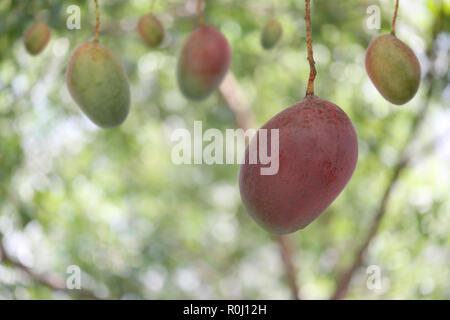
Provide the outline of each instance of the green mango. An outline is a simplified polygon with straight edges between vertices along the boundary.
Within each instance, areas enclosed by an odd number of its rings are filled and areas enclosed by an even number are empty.
[[[393,34],[387,34],[378,37],[371,43],[367,51],[365,63],[367,72],[374,85],[385,99],[396,105],[401,105],[411,100],[415,95],[419,87],[421,76],[421,71],[420,64],[416,56],[410,48]]]
[[[159,19],[152,14],[148,14],[141,17],[138,23],[138,31],[142,39],[150,48],[154,48],[159,46],[162,42],[164,38],[164,29]]]
[[[73,53],[68,65],[66,77],[68,90],[75,101],[90,120],[99,126],[105,128],[112,128],[120,125],[126,118],[129,112],[130,100],[130,93],[129,84],[124,70],[118,59],[108,48],[97,42],[87,42],[78,47]]]
[[[261,37],[261,44],[263,48],[267,50],[272,48],[278,43],[282,36],[282,32],[283,32],[281,24],[276,20],[272,18],[265,26],[262,32]]]
[[[219,86],[226,74],[229,68],[231,57],[231,51],[228,43],[225,37],[215,27],[203,25],[195,30],[188,38],[183,47],[179,57],[177,69],[177,76],[179,87],[184,96],[192,100],[202,100],[206,98]]]
[[[31,25],[26,31],[24,37],[24,42],[26,50],[32,55],[36,55],[40,53],[47,45],[50,39],[51,33],[49,27],[44,23],[38,21]]]

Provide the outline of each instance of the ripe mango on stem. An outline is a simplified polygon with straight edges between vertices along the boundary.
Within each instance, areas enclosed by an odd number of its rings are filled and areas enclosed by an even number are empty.
[[[90,120],[99,126],[105,128],[110,128],[118,126],[125,120],[129,112],[130,98],[130,93],[129,84],[124,69],[114,54],[102,44],[95,42],[87,42],[79,46],[73,53],[68,65],[66,77],[68,90],[73,98]]]
[[[202,25],[198,28],[189,36],[184,45],[180,54],[178,63],[177,72],[178,83],[181,91],[188,98],[192,100],[202,100],[209,96],[220,84],[227,72],[229,68],[231,56],[231,51],[227,40],[218,30],[211,26]]]
[[[40,53],[47,45],[51,37],[51,33],[49,27],[43,22],[37,21],[30,26],[26,31],[24,37],[24,42],[26,50],[32,55],[36,55]]]
[[[261,37],[261,44],[263,48],[267,50],[272,48],[278,43],[282,36],[282,32],[283,32],[281,24],[276,20],[272,18],[265,26],[262,32]]]
[[[138,31],[142,39],[150,48],[154,48],[159,46],[162,42],[164,38],[164,29],[160,21],[157,17],[150,13],[141,17],[138,23]]]
[[[240,192],[243,203],[249,213],[260,226],[270,232],[278,234],[287,234],[305,227],[315,219],[331,204],[344,188],[350,179],[356,166],[358,155],[358,145],[356,132],[349,118],[338,106],[312,95],[307,95],[303,100],[279,113],[266,123],[261,129],[267,129],[267,147],[263,146],[264,150],[272,150],[271,141],[271,129],[279,129],[279,168],[278,173],[271,175],[261,175],[261,168],[269,166],[259,163],[249,164],[249,148],[256,147],[258,151],[261,146],[258,137],[258,133],[254,136],[246,150],[245,161],[240,167],[239,180]]]
[[[412,99],[416,93],[419,87],[421,75],[421,71],[420,64],[416,56],[410,48],[393,34],[387,34],[378,37],[371,43],[367,51],[365,64],[368,75],[378,90],[384,98],[394,104],[399,105],[404,104]]]

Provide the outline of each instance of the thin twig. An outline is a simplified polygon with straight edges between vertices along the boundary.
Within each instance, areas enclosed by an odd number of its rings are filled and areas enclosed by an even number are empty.
[[[281,256],[285,269],[290,287],[292,295],[295,300],[300,300],[300,292],[297,283],[297,276],[296,269],[293,262],[291,244],[287,236],[283,235],[284,236],[276,236],[276,239],[279,244]]]
[[[311,20],[311,15],[310,0],[305,0],[305,11],[306,33],[307,49],[308,59],[310,67],[310,72],[306,94],[307,95],[314,95],[314,81],[316,77],[317,73],[315,66],[315,63],[313,55],[312,41]]]
[[[33,8],[33,12],[35,21],[38,21],[39,20],[38,13],[38,9],[37,0],[33,0],[33,4],[32,2]]]
[[[204,25],[204,21],[203,6],[203,0],[198,0],[197,3],[197,9],[198,19],[198,23],[200,26]]]
[[[94,0],[95,4],[95,14],[96,18],[95,33],[95,42],[99,42],[99,36],[100,18],[99,9],[98,0]]]
[[[395,35],[395,28],[398,11],[399,5],[399,0],[396,0],[395,10],[394,15],[392,22],[391,29],[391,34],[394,35]]]
[[[63,283],[54,277],[44,276],[36,273],[29,268],[14,259],[8,255],[3,245],[1,234],[0,237],[0,255],[3,262],[11,265],[25,272],[29,276],[38,282],[53,290],[57,291],[65,289]]]
[[[155,0],[151,0],[150,9],[150,13],[153,13],[154,6],[155,4]]]
[[[235,77],[231,71],[227,73],[219,88],[221,94],[226,102],[228,107],[233,114],[236,123],[238,127],[244,129],[242,130],[247,130],[255,127],[254,119],[247,100],[243,91]]]
[[[276,10],[275,5],[276,4],[272,3],[269,10],[270,15],[273,19],[275,16]]]

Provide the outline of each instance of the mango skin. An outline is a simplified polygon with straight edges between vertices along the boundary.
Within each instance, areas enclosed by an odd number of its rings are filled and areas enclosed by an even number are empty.
[[[367,72],[374,85],[385,99],[394,104],[401,105],[411,100],[415,95],[419,87],[421,76],[421,71],[420,64],[416,56],[411,49],[394,35],[390,34],[386,34],[378,37],[371,43],[367,51],[365,63]]]
[[[279,172],[274,175],[261,175],[260,168],[271,165],[249,164],[249,147],[255,144],[259,147],[256,135],[250,142],[245,154],[245,163],[241,165],[239,175],[239,183],[241,198],[245,207],[252,218],[263,228],[272,233],[279,234],[291,233],[305,227],[315,219],[331,204],[344,188],[350,179],[356,166],[358,155],[358,144],[356,132],[349,118],[338,106],[314,96],[306,96],[303,100],[279,113],[265,124],[261,129],[267,129],[268,143],[267,150],[271,150],[271,129],[279,129]]]
[[[273,19],[272,18],[265,26],[262,32],[261,37],[261,44],[264,49],[268,50],[272,48],[279,42],[282,37],[283,30],[281,25],[277,20]]]
[[[68,90],[75,101],[91,121],[103,128],[111,128],[116,127],[123,123],[129,113],[130,99],[130,93],[129,84],[124,70],[116,56],[107,48],[98,42],[86,42],[78,47],[72,55],[68,65],[66,79]]]
[[[179,57],[177,69],[177,76],[179,87],[182,93],[189,99],[198,101],[207,98],[221,83],[229,68],[231,57],[231,51],[227,40],[218,30],[211,26],[204,25],[196,29],[187,39],[183,47]]]
[[[44,23],[39,21],[32,24],[26,31],[24,35],[24,44],[27,51],[32,55],[38,55],[47,45],[51,37],[51,33],[49,27]]]
[[[152,14],[148,14],[141,17],[138,23],[138,32],[144,42],[151,48],[156,48],[161,44],[164,39],[165,32],[163,27],[159,19]]]

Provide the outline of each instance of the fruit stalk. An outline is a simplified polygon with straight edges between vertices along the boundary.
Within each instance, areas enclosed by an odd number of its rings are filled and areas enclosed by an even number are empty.
[[[204,25],[204,17],[202,7],[203,9],[203,0],[198,0],[197,3],[198,22],[198,23],[200,26]]]
[[[33,12],[35,21],[39,20],[38,19],[38,11],[37,0],[33,0]]]
[[[305,7],[306,15],[305,13],[306,31],[307,50],[308,56],[308,60],[310,67],[310,72],[307,89],[306,94],[307,95],[314,95],[314,81],[316,77],[317,73],[315,66],[315,63],[313,55],[312,42],[311,28],[310,5],[310,0],[305,0]]]
[[[96,23],[95,28],[95,42],[99,42],[99,34],[100,20],[99,9],[98,0],[94,0],[95,6]]]
[[[150,6],[150,11],[149,9],[150,13],[153,13],[154,6],[155,2],[155,0],[152,0]]]
[[[399,5],[399,0],[396,0],[395,10],[393,19],[391,27],[391,34],[394,35],[395,35],[395,27],[396,21]]]
[[[275,9],[275,5],[273,2],[272,5],[270,7],[269,12],[271,17],[274,17],[275,15],[276,7]]]

